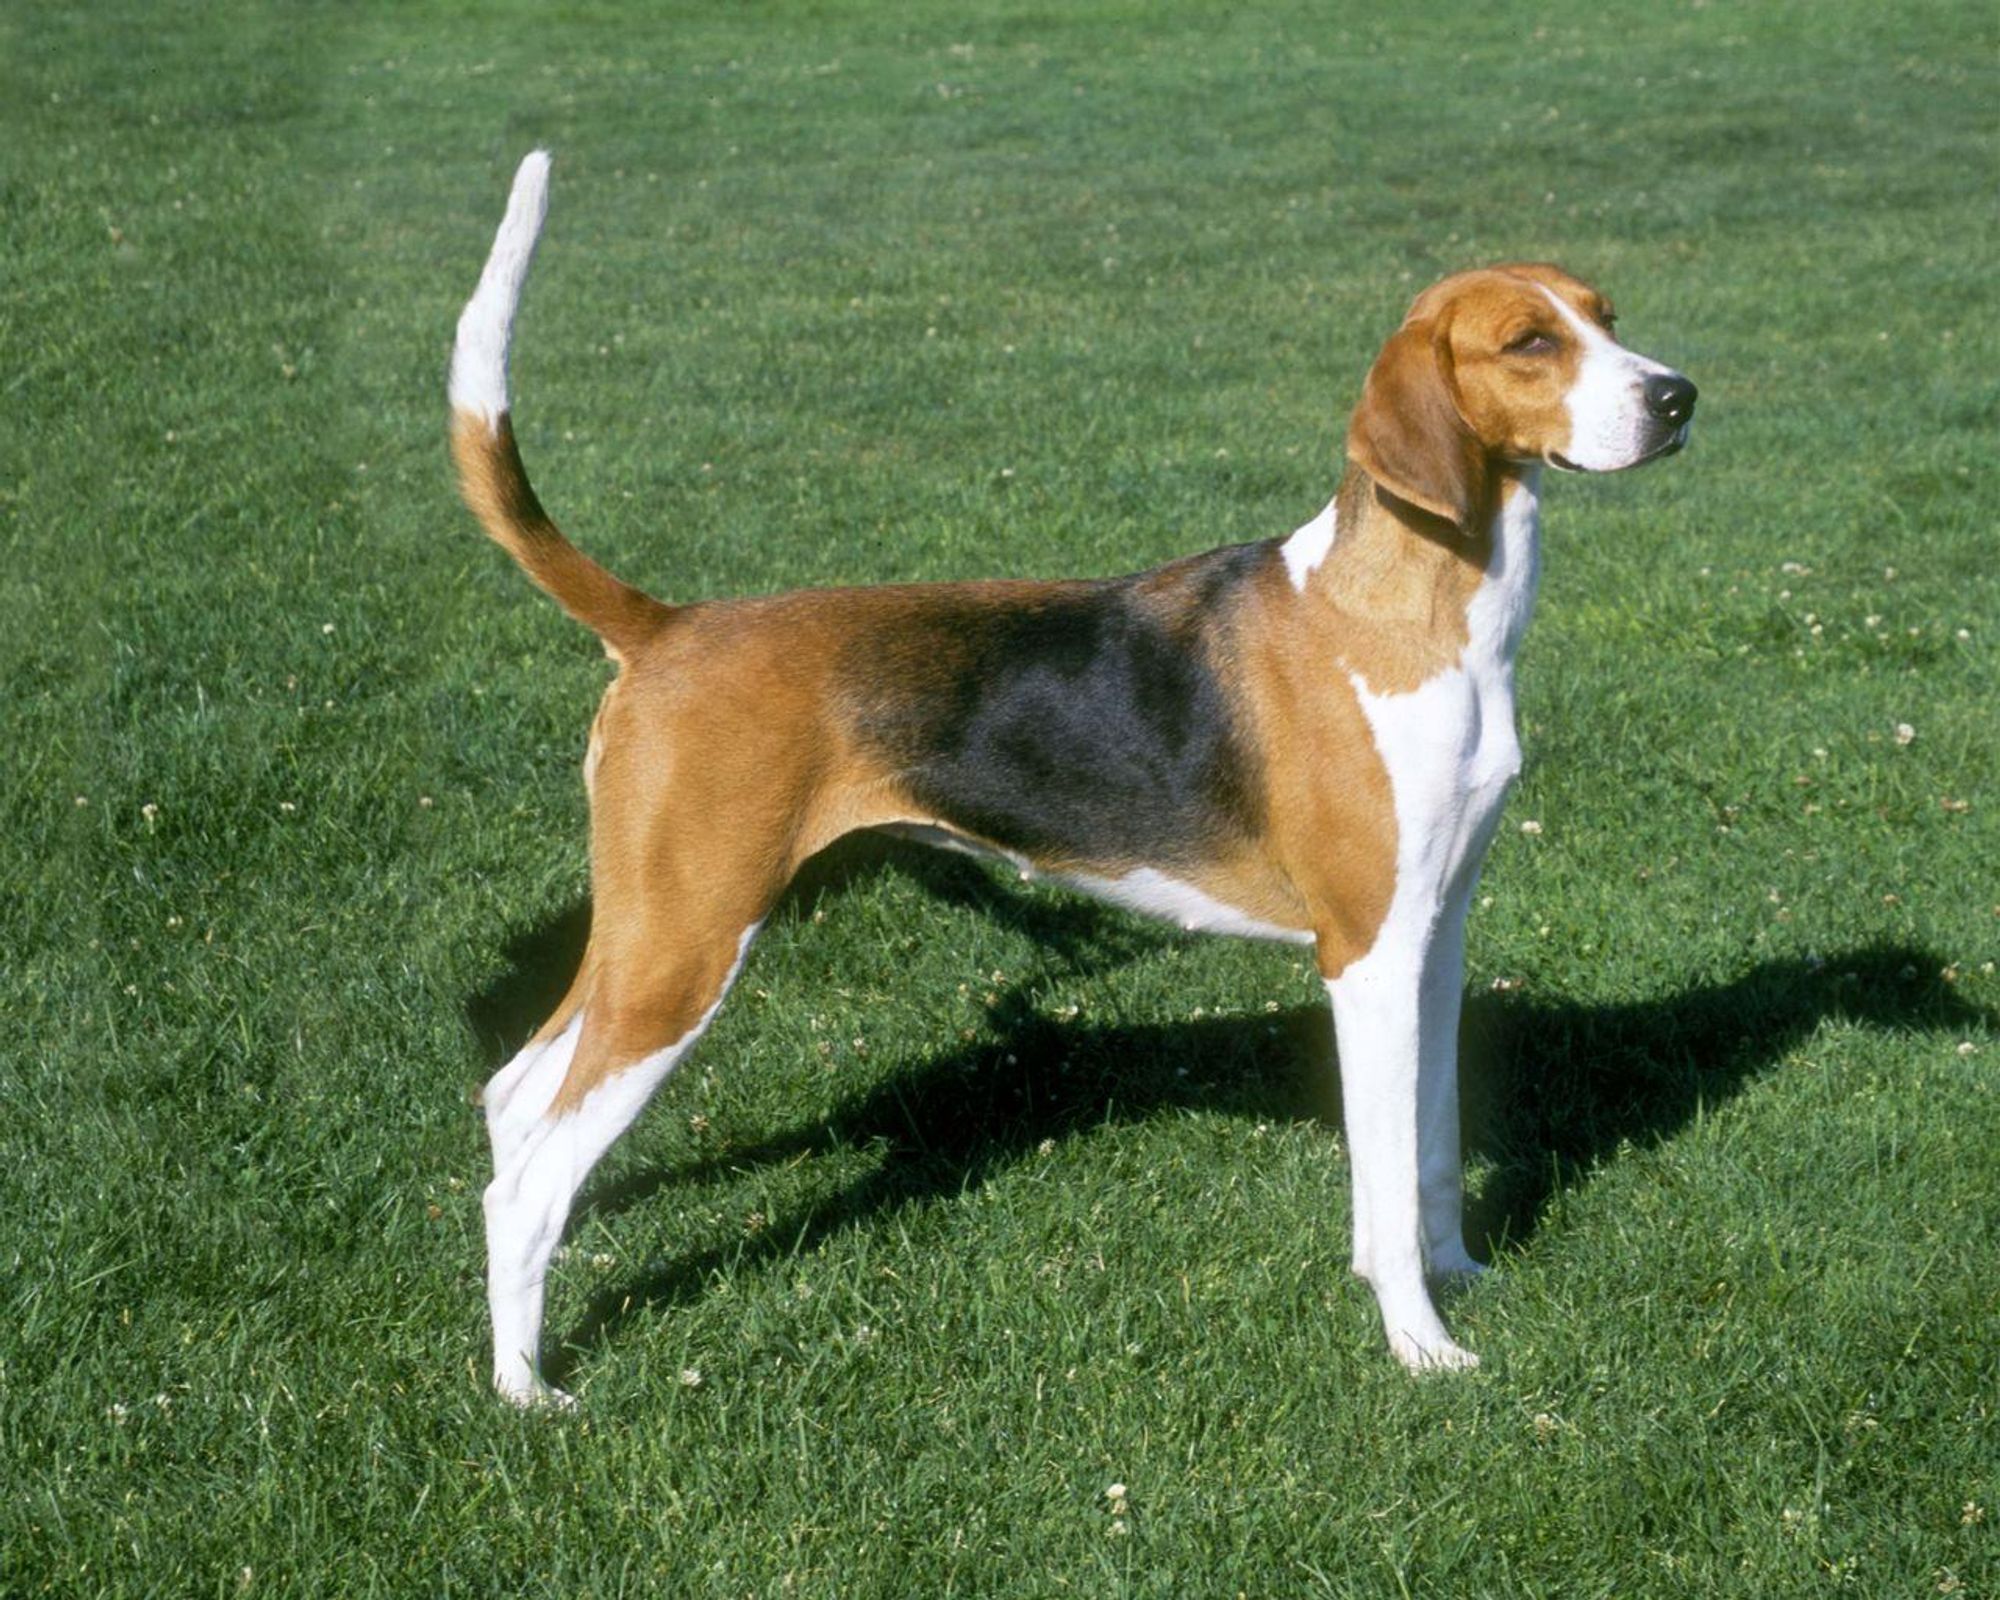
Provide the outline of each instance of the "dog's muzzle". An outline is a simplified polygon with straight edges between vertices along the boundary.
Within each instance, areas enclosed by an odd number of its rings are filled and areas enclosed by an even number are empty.
[[[1628,460],[1608,469],[1589,469],[1559,452],[1549,452],[1545,459],[1561,471],[1584,472],[1595,470],[1624,470],[1679,452],[1688,442],[1698,389],[1692,381],[1677,373],[1655,373],[1644,378],[1639,396],[1646,416],[1640,451]]]

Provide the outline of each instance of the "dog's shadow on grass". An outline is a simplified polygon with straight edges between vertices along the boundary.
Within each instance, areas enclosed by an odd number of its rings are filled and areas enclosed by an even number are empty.
[[[1181,1023],[1114,1025],[1056,1021],[1034,1011],[1034,980],[1013,983],[989,1012],[991,1037],[951,1049],[816,1116],[747,1146],[586,1186],[578,1210],[602,1215],[639,1204],[666,1187],[695,1186],[814,1153],[868,1149],[873,1169],[842,1190],[740,1242],[658,1263],[595,1294],[566,1338],[550,1340],[552,1379],[634,1317],[697,1297],[714,1273],[807,1249],[829,1235],[916,1202],[961,1193],[1051,1141],[1111,1120],[1136,1121],[1179,1107],[1257,1118],[1339,1120],[1339,1075],[1325,1006]],[[1466,1151],[1491,1163],[1466,1219],[1468,1243],[1485,1255],[1530,1238],[1551,1197],[1622,1145],[1659,1143],[1773,1064],[1830,1017],[1878,1028],[1971,1030],[1994,1021],[1940,979],[1941,958],[1910,946],[1875,945],[1822,961],[1768,960],[1732,981],[1629,1004],[1592,1005],[1503,993],[1468,997],[1460,1040]],[[1175,936],[1089,902],[1007,890],[979,865],[889,840],[838,845],[810,867],[788,900],[789,915],[890,864],[936,895],[1016,924],[1039,940],[1053,971],[1106,971]],[[574,909],[515,943],[513,975],[467,1002],[467,1016],[494,1063],[520,1044],[561,997],[587,936],[587,908]]]

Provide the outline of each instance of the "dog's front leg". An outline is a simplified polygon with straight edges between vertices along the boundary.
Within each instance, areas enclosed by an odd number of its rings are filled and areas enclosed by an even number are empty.
[[[1458,1043],[1464,985],[1464,927],[1470,896],[1470,887],[1446,906],[1424,965],[1419,1025],[1421,1033],[1418,1096],[1420,1213],[1425,1264],[1432,1278],[1472,1278],[1488,1271],[1466,1249],[1463,1232],[1463,1169],[1460,1113]]]
[[[1444,1131],[1433,1118],[1420,1118],[1420,1089],[1424,1056],[1424,1003],[1434,986],[1425,979],[1438,942],[1391,938],[1327,981],[1338,1043],[1344,1111],[1353,1178],[1354,1245],[1352,1269],[1374,1289],[1392,1351],[1412,1371],[1475,1366],[1478,1358],[1452,1341],[1436,1311],[1426,1283],[1419,1164],[1420,1125],[1434,1144]]]

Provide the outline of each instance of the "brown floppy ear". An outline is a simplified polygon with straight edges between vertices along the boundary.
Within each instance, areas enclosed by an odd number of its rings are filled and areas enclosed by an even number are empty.
[[[1389,493],[1467,532],[1488,492],[1486,452],[1461,416],[1450,389],[1448,347],[1441,325],[1431,317],[1406,324],[1388,340],[1370,371],[1348,431],[1347,454]]]

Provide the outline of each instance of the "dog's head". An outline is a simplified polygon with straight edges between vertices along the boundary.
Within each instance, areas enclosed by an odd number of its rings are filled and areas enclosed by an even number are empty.
[[[1687,441],[1697,390],[1685,376],[1618,343],[1609,300],[1588,284],[1551,265],[1536,263],[1482,269],[1449,276],[1417,296],[1401,328],[1388,340],[1368,376],[1348,433],[1348,455],[1389,493],[1466,531],[1488,503],[1495,465],[1541,461],[1568,471],[1615,471],[1675,452]]]

